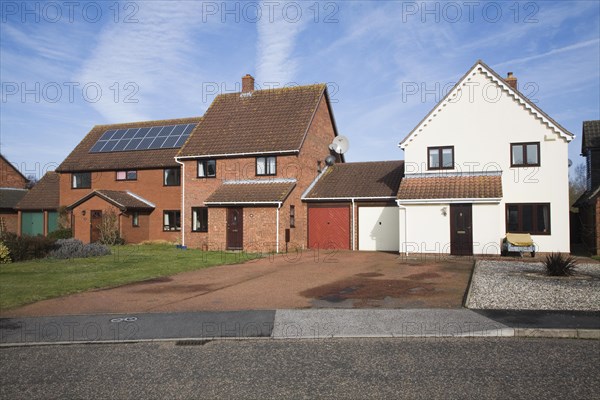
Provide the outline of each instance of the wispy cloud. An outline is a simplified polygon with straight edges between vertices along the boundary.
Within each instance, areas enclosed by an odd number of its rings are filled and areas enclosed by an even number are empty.
[[[137,23],[124,23],[108,25],[101,34],[97,45],[90,58],[85,61],[77,78],[81,82],[95,82],[102,88],[103,96],[92,106],[109,122],[153,119],[177,112],[177,116],[181,116],[182,111],[190,108],[189,99],[198,94],[200,90],[202,72],[200,66],[192,62],[202,54],[194,45],[193,36],[202,26],[197,17],[200,10],[200,4],[196,2],[176,2],[148,1],[139,4],[139,11],[136,15]]]
[[[298,62],[293,56],[297,37],[306,25],[306,19],[300,18],[297,22],[295,17],[289,17],[281,12],[274,12],[272,18],[262,17],[257,24],[258,35],[257,52],[257,79],[259,83],[276,83],[283,85],[293,82],[297,72],[298,66]],[[264,8],[267,8],[263,1]]]

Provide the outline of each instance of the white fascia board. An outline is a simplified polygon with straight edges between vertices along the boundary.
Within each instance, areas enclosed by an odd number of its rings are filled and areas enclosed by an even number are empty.
[[[350,201],[355,200],[353,201],[368,200],[394,200],[397,198],[394,196],[383,196],[379,197],[341,197],[319,198],[308,198],[302,197],[301,200],[306,201]]]
[[[205,205],[240,205],[249,204],[251,205],[258,204],[280,205],[284,202],[276,201],[265,201],[251,202],[245,201],[247,202],[204,202]]]
[[[182,160],[188,159],[209,158],[216,158],[235,157],[248,156],[267,155],[290,154],[299,153],[299,150],[285,150],[281,151],[259,152],[235,153],[211,154],[205,155],[183,156],[176,156],[175,159]]]

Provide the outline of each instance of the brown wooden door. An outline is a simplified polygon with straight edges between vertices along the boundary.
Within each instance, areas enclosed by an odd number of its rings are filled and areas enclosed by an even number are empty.
[[[91,213],[90,221],[91,227],[90,242],[93,243],[99,241],[100,237],[100,227],[102,220],[102,211],[100,210],[92,210]]]
[[[323,249],[350,249],[350,207],[346,206],[340,206],[338,207],[310,207],[308,210],[308,236],[309,248],[314,249],[318,248]]]
[[[228,208],[227,215],[227,250],[239,250],[243,249],[243,208],[237,207],[239,208]]]
[[[451,221],[450,225],[451,231],[451,255],[473,255],[472,220],[472,204],[452,204],[450,207],[450,215]]]

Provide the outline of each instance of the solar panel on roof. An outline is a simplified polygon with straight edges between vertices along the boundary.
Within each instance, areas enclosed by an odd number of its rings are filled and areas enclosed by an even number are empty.
[[[154,149],[177,148],[181,147],[197,124],[185,124],[135,128],[112,130],[105,131],[89,151],[92,153],[128,151]]]

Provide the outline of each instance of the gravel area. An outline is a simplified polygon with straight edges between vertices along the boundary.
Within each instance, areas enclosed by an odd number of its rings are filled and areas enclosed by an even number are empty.
[[[473,309],[504,309],[527,310],[563,310],[600,311],[600,264],[579,264],[575,275],[571,277],[550,277],[544,275],[544,267],[542,263],[530,263],[510,261],[485,261],[477,261],[473,275],[466,307]]]

